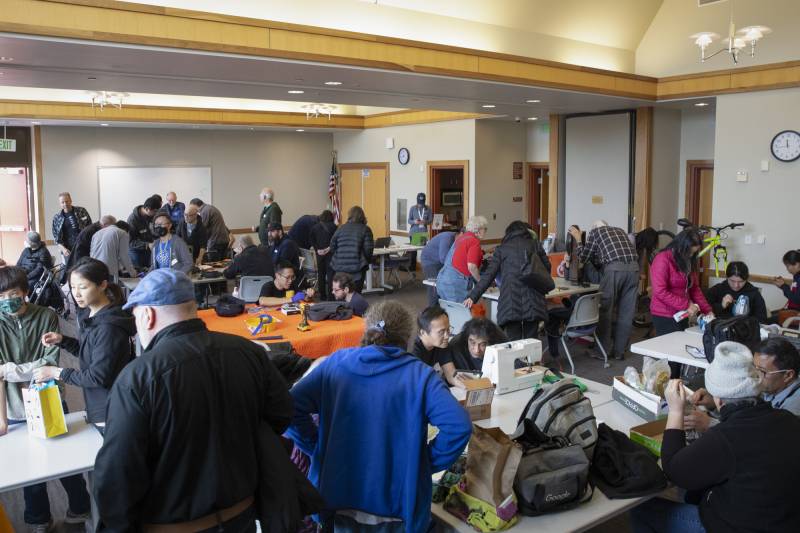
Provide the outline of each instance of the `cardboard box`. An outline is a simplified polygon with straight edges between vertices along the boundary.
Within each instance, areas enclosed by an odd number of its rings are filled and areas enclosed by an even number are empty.
[[[658,420],[630,428],[630,439],[644,446],[655,455],[659,458],[662,443],[663,435],[666,425],[666,418]]]
[[[465,399],[459,401],[468,412],[472,421],[487,419],[491,417],[491,405],[494,397],[495,387],[488,378],[481,378],[464,381],[466,392]]]
[[[615,376],[612,388],[612,398],[645,420],[650,421],[657,420],[666,416],[668,412],[668,408],[666,400],[657,395],[638,390],[627,384],[622,376]]]

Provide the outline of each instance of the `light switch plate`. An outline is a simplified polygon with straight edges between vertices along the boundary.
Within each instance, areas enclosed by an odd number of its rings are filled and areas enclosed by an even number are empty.
[[[766,235],[762,235],[764,234],[757,236],[757,243],[760,245],[764,245],[766,240]]]
[[[761,167],[760,167],[762,172],[766,172],[769,171],[769,160],[764,159],[766,160],[761,160]]]
[[[736,181],[739,182],[747,182],[748,180],[748,172],[745,170],[738,170],[736,174]]]
[[[753,241],[752,236],[751,234],[746,234],[744,239],[744,243],[747,245],[752,245]]]

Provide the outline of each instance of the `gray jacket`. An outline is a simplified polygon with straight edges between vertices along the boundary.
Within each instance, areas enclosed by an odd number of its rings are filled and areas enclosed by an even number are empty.
[[[415,233],[426,232],[429,226],[432,222],[433,214],[431,209],[428,205],[421,206],[416,204],[409,209],[408,220],[409,228],[409,233]],[[416,225],[416,219],[422,220],[423,224]]]
[[[211,250],[224,247],[227,248],[229,240],[229,230],[225,223],[221,211],[212,205],[204,204],[199,210],[199,214],[203,222],[208,234],[208,239],[207,250]]]
[[[180,271],[188,275],[194,265],[191,252],[185,242],[179,236],[172,235],[171,239],[170,256],[170,268],[174,270]],[[157,251],[160,241],[158,238],[154,243],[152,251],[151,267],[152,271],[158,268],[156,265]]]
[[[113,279],[118,281],[120,271],[124,270],[131,276],[136,276],[136,271],[128,252],[130,238],[127,232],[114,225],[110,225],[100,230],[92,237],[91,244],[90,257],[101,261],[106,264]]]

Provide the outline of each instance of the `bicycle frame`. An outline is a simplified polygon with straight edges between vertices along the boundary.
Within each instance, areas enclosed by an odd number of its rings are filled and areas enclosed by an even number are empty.
[[[720,263],[722,266],[721,271],[724,273],[727,268],[727,248],[723,246],[720,232],[717,232],[714,236],[703,238],[703,242],[708,244],[698,252],[698,258],[702,257],[711,251],[713,251],[712,256],[714,262],[715,276],[720,277]]]

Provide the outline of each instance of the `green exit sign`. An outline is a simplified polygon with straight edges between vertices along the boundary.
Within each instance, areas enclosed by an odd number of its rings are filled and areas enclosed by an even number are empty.
[[[5,152],[16,152],[16,139],[0,139],[0,151]]]

